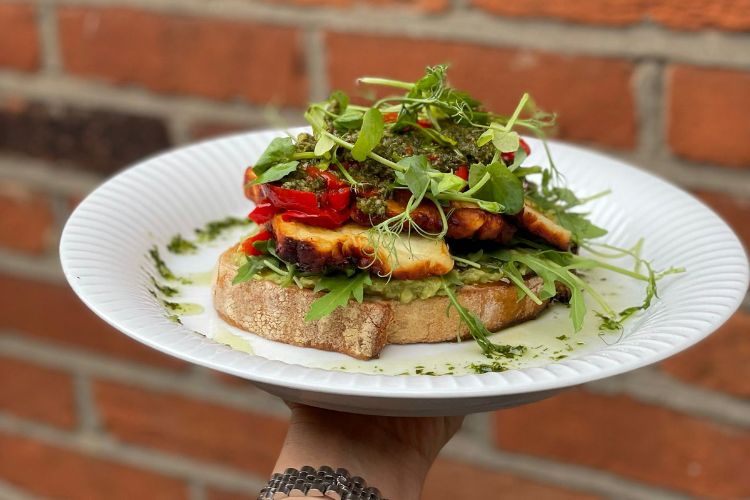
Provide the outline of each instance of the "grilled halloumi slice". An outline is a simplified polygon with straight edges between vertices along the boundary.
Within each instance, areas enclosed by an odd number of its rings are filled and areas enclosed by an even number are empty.
[[[292,221],[284,221],[281,215],[276,215],[268,224],[276,242],[276,251],[283,260],[296,264],[305,272],[319,272],[332,268],[342,268],[352,265],[357,267],[370,269],[372,273],[399,279],[416,279],[445,274],[453,269],[453,261],[444,241],[425,238],[415,234],[408,236],[402,233],[391,246],[386,242],[376,243],[368,232],[368,228],[350,223],[344,225],[336,229],[329,229],[312,226]]]
[[[522,212],[517,216],[517,220],[520,226],[527,231],[532,234],[539,237],[562,250],[567,250],[571,247],[572,234],[571,232],[543,214],[528,203],[526,203]]]

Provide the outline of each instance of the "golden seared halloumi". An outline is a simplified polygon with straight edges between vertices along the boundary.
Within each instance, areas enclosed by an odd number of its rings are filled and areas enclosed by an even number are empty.
[[[413,234],[408,237],[404,234],[398,237],[390,248],[387,242],[376,243],[367,228],[356,224],[348,223],[336,229],[329,229],[312,226],[293,221],[285,221],[281,215],[277,215],[267,224],[276,242],[276,251],[283,261],[296,264],[304,272],[319,272],[333,268],[342,268],[353,265],[360,268],[369,268],[373,273],[398,279],[419,279],[431,276],[444,275],[452,270],[453,262],[446,244],[443,240],[430,239]]]
[[[520,226],[527,231],[532,234],[539,237],[562,250],[568,250],[571,245],[572,233],[536,209],[528,203],[526,203],[522,212],[518,215],[517,219]]]

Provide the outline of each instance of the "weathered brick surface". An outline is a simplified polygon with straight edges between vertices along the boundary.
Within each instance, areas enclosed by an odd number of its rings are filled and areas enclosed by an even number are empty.
[[[741,31],[750,28],[750,1],[746,0],[577,0],[573,2],[562,0],[472,0],[472,5],[497,15],[526,18],[548,18],[581,23],[612,26],[630,25],[646,21],[650,21],[679,30],[692,30],[710,28]]]
[[[713,191],[699,191],[695,193],[728,223],[742,241],[746,250],[750,250],[750,198],[738,198],[731,195]]]
[[[248,131],[250,128],[244,125],[233,123],[226,123],[210,121],[201,121],[203,122],[192,123],[189,129],[189,135],[191,140],[202,140],[244,131]]]
[[[304,105],[307,99],[307,78],[300,31],[289,28],[194,17],[162,15],[134,9],[67,7],[60,10],[59,23],[64,65],[70,72],[120,84],[139,84],[160,92],[190,94],[224,100],[243,98],[253,102]]]
[[[527,18],[553,18],[576,22],[617,26],[636,23],[641,21],[645,15],[648,2],[644,0],[577,0],[573,2],[562,0],[516,0],[512,1],[498,0],[471,0],[472,5],[492,13],[504,16]]]
[[[34,441],[26,438],[0,433],[0,478],[15,486],[30,492],[47,498],[128,500],[157,498],[161,500],[180,500],[188,498],[187,486],[180,481],[148,471],[106,461],[94,456],[87,455]]]
[[[7,100],[0,108],[0,151],[24,154],[53,161],[71,162],[74,166],[100,173],[109,174],[130,163],[169,147],[171,143],[165,123],[161,119],[103,109],[89,110],[66,106],[53,106],[40,102],[26,102],[19,100]]]
[[[585,57],[565,56],[531,51],[494,48],[460,43],[331,33],[326,36],[328,51],[328,76],[333,87],[353,91],[355,79],[363,75],[376,75],[412,80],[421,76],[425,66],[441,63],[452,63],[449,78],[456,87],[467,90],[486,103],[487,107],[498,112],[512,112],[524,91],[529,91],[541,107],[558,112],[560,136],[568,139],[596,143],[619,149],[631,149],[635,143],[635,113],[631,80],[633,68],[631,63],[617,60]]]
[[[286,432],[286,423],[274,417],[243,411],[167,393],[147,391],[140,388],[98,380],[94,386],[95,399],[105,428],[120,440],[177,454],[187,455],[264,475],[270,474]]]
[[[64,428],[74,428],[76,421],[73,383],[71,374],[0,355],[0,412],[7,412],[16,416],[42,422]]]
[[[68,286],[39,282],[0,274],[0,326],[0,330],[12,331],[45,340],[50,340],[70,348],[78,348],[127,360],[167,368],[181,368],[186,365],[181,361],[164,355],[153,349],[143,346],[111,328],[87,309]]]
[[[495,441],[503,449],[602,469],[638,480],[704,497],[721,498],[740,498],[750,496],[750,477],[744,472],[750,460],[750,432],[681,414],[665,408],[640,403],[626,396],[593,395],[582,390],[572,390],[543,402],[495,413]]]
[[[504,496],[503,492],[513,492],[509,497],[521,499],[570,500],[594,500],[602,497],[555,486],[548,485],[515,476],[511,474],[499,472],[452,460],[443,460],[437,461],[430,471],[422,497],[431,500],[448,500],[478,498],[500,498]]]
[[[747,338],[750,333],[750,312],[739,311],[717,332],[704,341],[685,352],[667,360],[661,364],[662,368],[672,375],[689,383],[703,386],[710,389],[726,392],[739,397],[750,398],[750,343]]]
[[[34,6],[18,2],[8,2],[2,1],[0,5],[0,68],[4,67],[27,71],[33,71],[39,66],[40,58],[39,38],[36,26],[36,16]]]
[[[0,182],[0,243],[0,247],[31,254],[43,254],[51,240],[54,227],[54,217],[50,202],[46,196],[32,191],[22,184],[7,182]]]
[[[659,0],[652,2],[648,2],[651,6],[649,10],[649,17],[656,22],[672,28],[692,30],[696,29],[715,28],[726,30],[744,31],[750,29],[750,0]]]
[[[746,140],[750,133],[750,72],[685,66],[672,66],[668,72],[668,96],[667,109],[669,146],[676,155],[691,160],[734,167],[750,168],[750,140]]]

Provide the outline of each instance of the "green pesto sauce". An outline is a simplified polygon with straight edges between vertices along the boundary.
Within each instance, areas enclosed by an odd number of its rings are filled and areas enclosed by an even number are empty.
[[[248,218],[238,218],[230,216],[220,220],[208,222],[203,228],[195,229],[198,243],[203,243],[213,241],[225,231],[232,228],[246,226],[253,224]]]
[[[172,253],[177,254],[191,254],[196,252],[197,246],[192,242],[183,238],[181,234],[176,234],[172,239],[167,246],[167,250]]]

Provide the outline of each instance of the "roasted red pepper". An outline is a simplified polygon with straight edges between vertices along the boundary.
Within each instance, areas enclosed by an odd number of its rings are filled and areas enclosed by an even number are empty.
[[[314,226],[323,227],[329,229],[334,229],[340,226],[348,220],[350,216],[350,210],[336,211],[329,209],[320,209],[315,213],[309,213],[291,210],[280,214],[284,221],[295,221]]]
[[[261,229],[258,233],[248,238],[242,243],[242,247],[243,251],[246,255],[254,256],[261,255],[261,252],[256,249],[253,244],[258,241],[265,241],[271,239],[272,235],[269,231],[265,229]]]
[[[341,211],[347,208],[350,203],[350,195],[351,191],[349,186],[326,190],[322,196],[321,203],[323,207],[327,207],[337,211]]]
[[[387,112],[383,114],[383,119],[384,123],[394,123],[398,120],[399,112]],[[417,118],[417,124],[424,128],[432,128],[432,123],[429,119],[423,118]]]
[[[270,203],[275,207],[281,209],[304,211],[314,211],[318,209],[317,197],[313,192],[288,189],[268,184],[263,184],[263,193]]]
[[[454,174],[459,177],[466,181],[468,181],[469,175],[469,171],[468,166],[464,165],[460,165],[456,170]]]
[[[256,177],[253,171],[253,167],[251,166],[246,168],[244,176],[244,193],[247,198],[252,200],[254,197],[254,186],[249,185]]]
[[[275,207],[269,202],[265,201],[266,202],[258,203],[256,206],[248,215],[249,219],[258,224],[263,224],[269,221],[277,211]]]
[[[506,152],[500,154],[503,161],[507,164],[512,164],[515,158],[515,152],[504,153]],[[526,142],[522,139],[520,139],[520,146],[525,152],[527,156],[531,153],[530,148]]]

